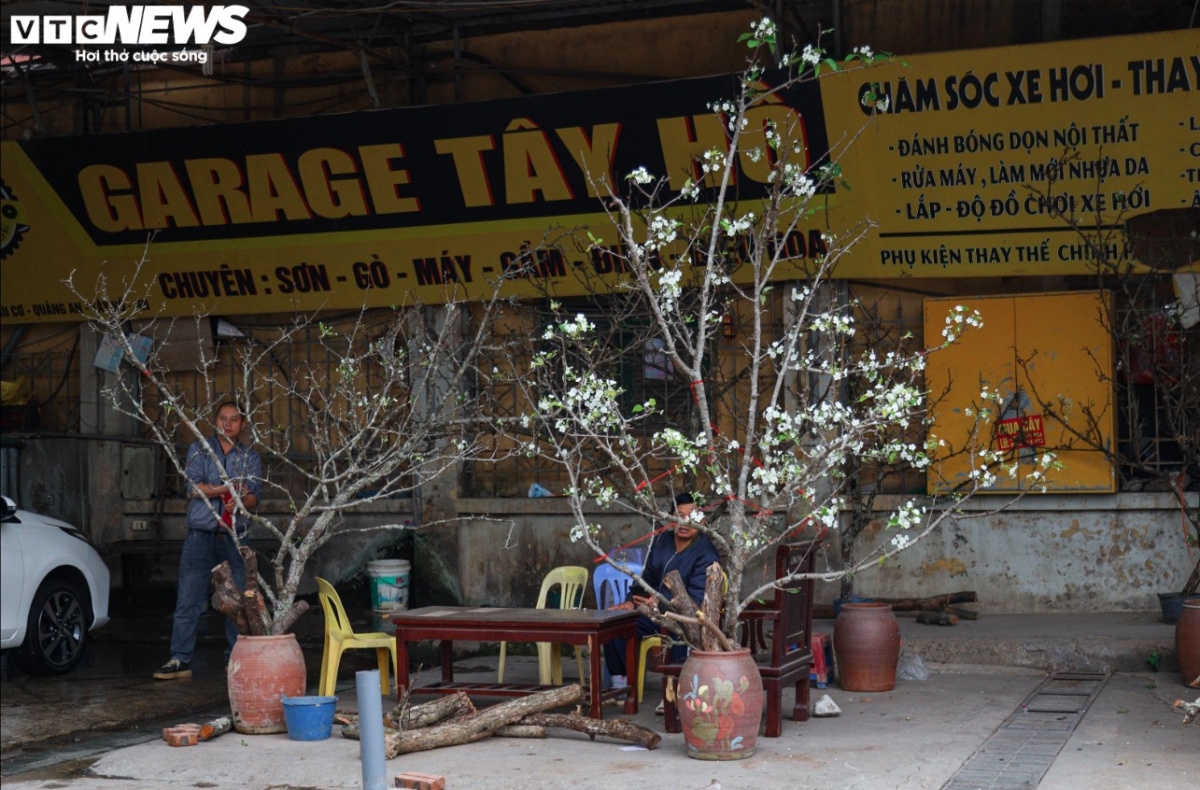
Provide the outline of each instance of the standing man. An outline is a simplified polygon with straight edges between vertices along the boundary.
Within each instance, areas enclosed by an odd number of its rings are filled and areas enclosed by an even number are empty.
[[[231,532],[236,528],[239,540],[248,533],[249,521],[245,516],[234,516],[233,486],[238,490],[243,506],[248,509],[257,507],[262,491],[262,463],[259,454],[238,440],[246,420],[235,402],[225,402],[216,409],[216,436],[195,441],[188,449],[185,471],[190,495],[187,511],[188,532],[182,551],[177,589],[177,604],[174,612],[170,660],[153,674],[154,679],[165,681],[192,677],[191,662],[196,642],[198,620],[209,604],[212,569],[223,561],[229,562],[234,580],[240,589],[245,587],[245,567]],[[236,625],[226,618],[227,658],[238,636]]]
[[[698,606],[703,602],[707,569],[714,562],[720,561],[715,547],[709,538],[700,532],[696,525],[704,520],[691,494],[683,492],[674,498],[673,511],[677,516],[672,529],[654,536],[642,575],[643,582],[669,598],[670,594],[664,583],[666,575],[673,570],[678,570],[689,595]],[[622,687],[627,683],[624,640],[613,639],[605,644],[606,665],[613,680],[614,687]],[[645,590],[635,583],[630,589],[627,600],[610,608],[621,610],[634,610],[638,604],[656,607],[661,611],[664,607],[657,598],[645,594]],[[661,632],[661,627],[644,615],[640,615],[637,622],[638,639]],[[684,661],[687,649],[684,645],[671,648],[670,662]],[[657,713],[662,713],[661,704]]]

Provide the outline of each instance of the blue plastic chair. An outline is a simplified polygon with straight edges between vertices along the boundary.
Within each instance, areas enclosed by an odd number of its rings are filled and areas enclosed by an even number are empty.
[[[593,582],[597,609],[602,610],[610,607],[625,600],[633,583],[632,577],[625,573],[603,562],[595,568],[593,575]],[[640,568],[634,568],[640,572]]]
[[[625,601],[633,583],[633,577],[605,563],[597,566],[592,574],[597,607],[602,610],[621,602]],[[645,655],[649,647],[643,642],[638,680],[638,701],[641,702],[644,688],[645,664]],[[630,569],[640,574],[644,567],[639,563],[626,562]],[[605,668],[605,682],[607,683],[607,668]]]

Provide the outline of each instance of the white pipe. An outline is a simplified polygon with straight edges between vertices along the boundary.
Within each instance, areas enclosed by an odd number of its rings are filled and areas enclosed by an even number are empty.
[[[384,752],[384,741],[379,669],[356,672],[357,698],[360,733],[360,753],[362,765],[362,790],[386,790],[386,774]]]

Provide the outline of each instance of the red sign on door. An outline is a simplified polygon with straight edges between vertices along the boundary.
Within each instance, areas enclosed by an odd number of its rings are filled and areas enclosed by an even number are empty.
[[[1042,415],[1029,415],[1025,416],[1003,419],[996,424],[996,441],[998,449],[1002,451],[1009,451],[1015,448],[1027,447],[1031,448],[1045,446],[1045,436]]]

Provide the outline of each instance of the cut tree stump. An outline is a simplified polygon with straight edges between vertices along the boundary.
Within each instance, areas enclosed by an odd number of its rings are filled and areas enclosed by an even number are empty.
[[[694,602],[688,593],[680,575],[677,571],[671,571],[665,576],[664,585],[671,592],[670,609],[688,619],[683,621],[675,621],[674,625],[680,629],[685,641],[689,644],[696,645],[701,644],[703,630],[699,625],[696,618],[698,610]],[[657,622],[662,621],[663,617],[659,615]]]
[[[257,636],[267,636],[267,629],[264,623],[265,604],[260,593],[253,589],[248,589],[243,594],[243,608],[250,635]]]
[[[259,590],[259,577],[257,567],[257,556],[251,547],[241,545],[239,552],[243,559],[246,583],[243,595],[243,605],[250,635],[260,636],[268,635],[269,631],[265,600]]]
[[[211,578],[215,589],[210,602],[214,608],[234,621],[239,634],[249,634],[249,628],[245,615],[241,591],[237,587],[232,578],[232,573],[228,561],[224,561],[219,565],[213,568],[211,572]]]

